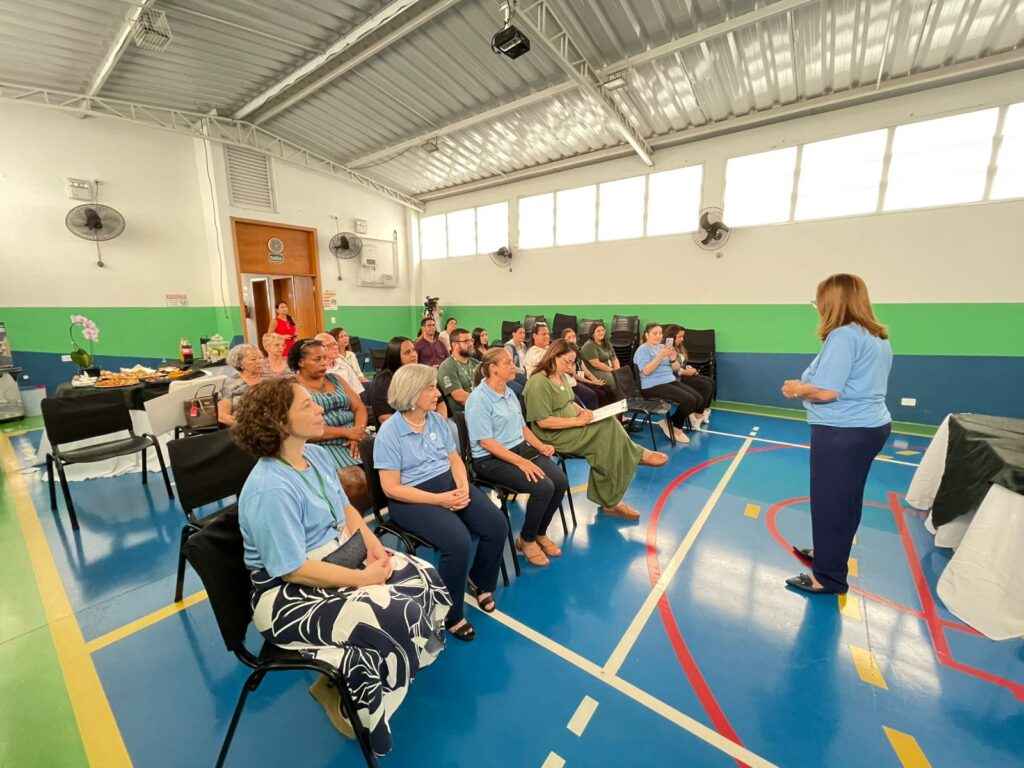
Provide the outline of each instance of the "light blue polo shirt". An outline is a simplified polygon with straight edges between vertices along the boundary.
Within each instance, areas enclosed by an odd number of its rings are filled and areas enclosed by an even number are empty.
[[[432,410],[427,413],[422,434],[415,432],[401,414],[397,413],[386,421],[381,427],[374,442],[374,465],[377,470],[400,470],[400,484],[414,487],[451,469],[448,457],[452,452],[458,452],[452,432],[445,419]]]
[[[327,504],[319,497],[320,487],[316,472],[320,473],[327,495],[342,527],[345,521],[344,511],[349,502],[341,488],[334,462],[324,447],[308,444],[303,453],[311,466],[300,472],[270,457],[261,458],[250,473],[239,496],[239,519],[244,545],[244,560],[247,567],[253,570],[265,568],[271,577],[279,577],[297,570],[306,561],[306,553],[323,545],[337,536],[336,523]]]
[[[662,347],[652,347],[646,343],[642,343],[635,352],[633,360],[639,371],[641,385],[641,389],[647,389],[662,384],[676,382],[676,377],[668,358],[662,358],[657,367],[651,375],[644,375],[643,370],[660,352]]]
[[[524,442],[523,431],[525,424],[519,400],[511,388],[506,385],[504,395],[499,395],[484,381],[471,391],[465,406],[465,412],[473,458],[484,458],[491,455],[479,442],[484,439],[496,439],[504,448],[512,448]]]
[[[858,324],[851,323],[834,330],[828,335],[820,352],[801,377],[801,381],[819,388],[839,392],[838,400],[828,403],[814,403],[802,401],[808,412],[808,423],[840,427],[879,427],[892,421],[885,400],[893,353],[889,341],[872,335]]]

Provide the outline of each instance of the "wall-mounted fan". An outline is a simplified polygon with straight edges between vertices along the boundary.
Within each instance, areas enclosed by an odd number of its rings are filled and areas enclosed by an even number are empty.
[[[104,267],[99,243],[113,239],[122,234],[125,228],[125,219],[118,211],[108,206],[96,203],[91,203],[74,207],[66,216],[65,224],[69,231],[78,237],[95,242],[97,251],[97,266]]]
[[[338,280],[342,281],[341,269],[340,264],[342,260],[349,260],[359,257],[363,249],[363,242],[361,237],[353,233],[347,232],[339,232],[331,238],[328,246],[331,253],[336,257],[338,269]]]
[[[731,230],[723,221],[721,208],[709,207],[701,211],[698,230],[693,233],[694,242],[702,249],[710,251],[717,251],[717,257],[721,258],[721,248],[725,245],[729,238]]]
[[[489,255],[492,261],[496,266],[503,268],[507,267],[510,272],[512,271],[511,263],[512,263],[513,254],[509,247],[502,246],[495,252]]]

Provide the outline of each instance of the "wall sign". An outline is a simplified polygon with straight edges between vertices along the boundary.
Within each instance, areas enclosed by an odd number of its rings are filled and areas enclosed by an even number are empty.
[[[337,292],[333,289],[326,289],[322,291],[323,310],[337,310]]]
[[[185,307],[189,306],[188,298],[187,294],[181,293],[174,294],[165,294],[165,303],[167,307]]]
[[[267,244],[269,252],[268,256],[270,262],[284,262],[284,250],[285,246],[282,240],[276,237],[270,239]]]

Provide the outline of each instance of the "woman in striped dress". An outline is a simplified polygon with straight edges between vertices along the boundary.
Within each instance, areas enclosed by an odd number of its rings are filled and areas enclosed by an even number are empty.
[[[351,387],[336,375],[327,373],[328,357],[322,342],[315,339],[304,339],[296,343],[288,353],[288,365],[295,373],[296,381],[306,389],[315,403],[323,409],[324,435],[315,442],[326,450],[333,462],[347,497],[359,511],[365,512],[371,504],[359,450],[360,443],[365,439],[368,414],[365,405]]]

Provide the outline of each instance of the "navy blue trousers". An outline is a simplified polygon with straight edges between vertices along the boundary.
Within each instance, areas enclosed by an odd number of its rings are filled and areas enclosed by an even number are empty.
[[[834,593],[847,593],[848,562],[853,541],[861,519],[865,485],[871,465],[889,437],[891,426],[887,424],[879,427],[861,428],[811,425],[810,470],[810,484],[813,550],[813,574],[820,584]]]
[[[406,503],[391,499],[389,503],[389,515],[402,527],[423,538],[440,551],[441,555],[438,571],[452,599],[452,607],[447,619],[449,626],[464,619],[464,596],[467,585],[467,575],[477,587],[486,592],[493,592],[495,588],[508,530],[504,515],[481,490],[470,484],[470,503],[461,510],[449,510],[439,505]],[[449,470],[414,487],[432,493],[444,493],[455,489],[455,481]],[[473,536],[478,538],[476,553],[471,566],[469,561]]]

